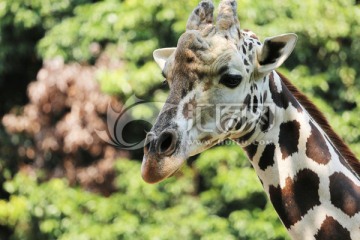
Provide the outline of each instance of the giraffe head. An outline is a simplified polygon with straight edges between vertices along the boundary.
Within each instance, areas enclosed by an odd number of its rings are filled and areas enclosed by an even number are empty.
[[[168,177],[178,170],[188,157],[199,153],[225,139],[238,139],[253,132],[259,122],[261,110],[266,99],[262,94],[261,89],[262,78],[281,65],[291,53],[295,45],[297,38],[295,34],[287,34],[265,39],[264,44],[259,41],[254,33],[241,30],[237,15],[237,4],[235,0],[221,0],[217,21],[213,23],[213,15],[214,7],[211,0],[203,0],[194,10],[188,20],[186,32],[180,37],[176,48],[157,49],[154,53],[154,57],[169,85],[170,91],[168,98],[153,127],[147,135],[142,166],[142,177],[146,182],[153,183],[160,181]]]

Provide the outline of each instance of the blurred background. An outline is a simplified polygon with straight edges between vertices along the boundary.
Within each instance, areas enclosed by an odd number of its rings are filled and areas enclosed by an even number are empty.
[[[155,48],[176,46],[177,39],[184,30],[188,16],[199,1],[134,0],[0,0],[0,224],[0,239],[218,239],[288,239],[286,232],[268,201],[254,172],[241,149],[235,146],[218,146],[190,159],[179,174],[157,185],[146,185],[140,177],[141,150],[130,151],[113,147],[97,137],[96,130],[106,130],[108,104],[119,111],[129,97],[134,95],[146,101],[164,101],[168,90],[162,83],[161,72],[152,59],[152,52]],[[330,1],[310,0],[297,1],[293,0],[240,0],[238,12],[242,28],[254,31],[263,41],[265,37],[291,32],[298,34],[299,40],[295,51],[280,71],[311,98],[327,117],[334,128],[350,146],[356,155],[360,157],[360,2],[356,0],[334,0]],[[133,121],[123,134],[133,142],[142,138],[151,125],[145,121]],[[154,111],[144,108],[133,112],[133,119],[146,119]]]

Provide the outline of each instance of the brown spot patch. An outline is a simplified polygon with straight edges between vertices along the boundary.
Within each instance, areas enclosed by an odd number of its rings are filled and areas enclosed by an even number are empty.
[[[320,204],[318,191],[319,187],[320,180],[316,173],[308,169],[303,169],[294,177],[293,181],[289,176],[286,180],[286,185],[282,190],[280,186],[276,187],[270,185],[269,191],[270,199],[280,218],[286,227],[289,228],[297,222],[311,209]]]
[[[246,49],[244,45],[242,47],[243,54],[246,54]]]
[[[298,151],[298,145],[300,134],[300,123],[295,120],[293,121],[285,122],[280,125],[279,140],[280,147],[282,155],[282,159],[284,159],[290,156]]]
[[[275,118],[274,114],[269,107],[266,107],[263,114],[262,114],[260,122],[261,125],[260,126],[262,132],[266,132],[273,126],[274,122],[274,118]]]
[[[254,157],[256,153],[258,148],[258,144],[257,143],[253,143],[249,145],[244,148],[244,149],[246,152],[250,160],[253,160],[253,156]]]
[[[314,236],[316,240],[351,240],[350,232],[347,229],[340,225],[341,224],[332,217],[327,216],[323,223],[322,223],[321,227],[315,236]]]
[[[273,72],[271,72],[269,76],[269,88],[274,102],[278,107],[282,108],[287,109],[290,103],[293,107],[297,109],[298,112],[303,112],[302,108],[299,103],[293,95],[289,90],[285,84],[281,81],[282,90],[279,92],[276,84],[275,81]]]
[[[269,87],[271,94],[272,98],[274,102],[278,107],[286,109],[288,107],[289,103],[289,102],[285,97],[285,96],[282,92],[282,90],[280,93],[275,82],[274,75],[272,71],[269,76]]]
[[[254,113],[256,113],[258,108],[258,104],[259,106],[258,101],[258,100],[257,96],[253,96],[252,107],[253,114]]]
[[[195,97],[191,99],[188,103],[184,104],[183,113],[184,118],[187,119],[192,118],[197,105],[195,98]]]
[[[255,128],[253,129],[248,133],[238,139],[237,142],[239,142],[241,144],[246,144],[248,140],[252,137],[255,132]],[[245,129],[244,130],[245,132]]]
[[[237,131],[245,124],[246,120],[246,119],[247,118],[243,117],[236,123],[238,124],[236,124],[234,129]]]
[[[251,96],[249,93],[245,98],[243,102],[245,108],[246,106],[249,110],[250,108],[251,100]]]
[[[274,162],[275,145],[273,144],[267,144],[263,152],[259,161],[259,166],[261,170],[265,171],[267,167],[273,166]]]
[[[329,150],[323,135],[320,132],[315,126],[312,122],[310,122],[311,130],[311,134],[307,140],[306,145],[306,155],[311,159],[320,164],[326,164],[330,161],[331,157]]]
[[[249,44],[249,50],[250,52],[253,48],[253,43],[251,41]]]
[[[330,191],[331,201],[334,206],[340,209],[345,213],[351,217],[355,215],[356,213],[360,212],[360,186],[358,186],[342,173],[337,172],[330,176]]]
[[[208,91],[211,87],[212,89],[213,83],[211,80],[207,79],[202,82],[204,82],[204,86],[203,91]]]

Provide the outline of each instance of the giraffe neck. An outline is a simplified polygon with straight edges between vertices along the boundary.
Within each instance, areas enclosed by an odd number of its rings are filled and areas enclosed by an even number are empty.
[[[274,71],[265,77],[263,81],[264,85],[263,96],[264,104],[270,106],[267,115],[268,123],[264,124],[259,124],[253,131],[250,145],[244,147],[258,176],[268,196],[284,225],[294,239],[335,239],[357,239],[360,235],[360,182],[359,178],[319,125],[295,98],[284,84],[279,75]]]

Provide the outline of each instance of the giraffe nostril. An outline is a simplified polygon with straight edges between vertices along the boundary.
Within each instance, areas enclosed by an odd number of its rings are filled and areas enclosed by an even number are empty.
[[[168,134],[166,134],[166,135],[163,140],[163,141],[160,145],[160,149],[159,147],[160,152],[165,152],[171,145],[172,140],[172,136]]]
[[[175,131],[169,130],[161,133],[157,142],[157,146],[156,149],[158,154],[168,156],[172,154],[175,150],[177,139],[177,135]]]

